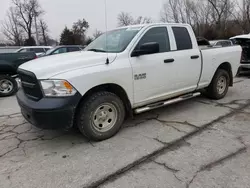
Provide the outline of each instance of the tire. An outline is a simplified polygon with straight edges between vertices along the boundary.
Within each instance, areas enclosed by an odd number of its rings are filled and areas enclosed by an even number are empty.
[[[14,95],[17,91],[18,89],[18,85],[15,79],[10,76],[6,75],[0,75],[0,97],[6,97]]]
[[[83,133],[88,139],[96,141],[100,141],[108,139],[114,136],[120,129],[123,123],[125,116],[125,109],[124,105],[122,101],[119,97],[114,94],[109,92],[104,91],[102,92],[97,92],[92,95],[85,101],[80,105],[79,111],[77,117],[77,125],[81,133]]]
[[[213,78],[212,81],[207,89],[207,96],[212,99],[218,100],[224,98],[226,95],[228,91],[229,87],[230,77],[228,72],[222,69],[218,69]]]

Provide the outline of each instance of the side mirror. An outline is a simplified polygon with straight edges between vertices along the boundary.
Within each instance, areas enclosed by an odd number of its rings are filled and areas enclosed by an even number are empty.
[[[139,50],[134,50],[131,55],[133,57],[135,57],[143,55],[150,54],[159,53],[160,51],[159,43],[153,42],[149,42],[151,43],[145,43],[140,46]]]

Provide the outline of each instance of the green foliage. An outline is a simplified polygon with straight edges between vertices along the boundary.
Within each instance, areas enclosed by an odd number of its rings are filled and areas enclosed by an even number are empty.
[[[66,27],[65,27],[60,37],[60,45],[73,45],[75,44],[75,40],[73,32],[71,31]]]
[[[85,19],[79,20],[73,24],[72,29],[68,29],[66,26],[61,35],[60,42],[61,45],[85,45],[86,43],[86,31],[88,30],[89,26],[88,22]]]
[[[24,41],[24,46],[36,46],[36,42],[34,38],[32,37],[29,38]]]

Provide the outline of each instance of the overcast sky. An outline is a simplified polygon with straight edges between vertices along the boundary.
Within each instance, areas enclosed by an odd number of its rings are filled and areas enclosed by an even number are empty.
[[[45,12],[44,18],[49,25],[50,35],[55,38],[59,39],[59,36],[62,30],[66,26],[71,27],[73,22],[74,22],[81,18],[85,18],[89,22],[90,28],[89,34],[91,35],[95,29],[103,31],[105,30],[104,14],[104,0],[39,0],[40,3]],[[109,29],[113,28],[117,26],[117,16],[121,11],[130,12],[134,16],[148,16],[154,18],[152,19],[158,21],[160,16],[160,11],[164,0],[107,0],[108,24]],[[6,14],[6,12],[11,5],[11,0],[0,0],[0,20],[3,20]]]

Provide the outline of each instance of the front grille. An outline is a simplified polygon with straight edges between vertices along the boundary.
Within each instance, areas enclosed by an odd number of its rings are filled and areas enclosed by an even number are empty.
[[[21,80],[21,84],[24,91],[24,92],[27,96],[28,97],[33,100],[40,100],[43,96],[40,86],[40,85],[35,75],[31,72],[23,70],[18,69],[18,74]]]
[[[243,47],[242,55],[241,64],[249,64],[250,62],[250,48],[246,47]]]
[[[250,64],[250,60],[246,60],[242,59],[241,62],[241,64]]]

